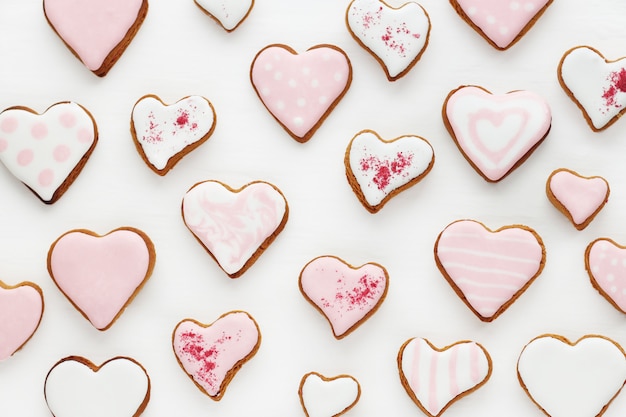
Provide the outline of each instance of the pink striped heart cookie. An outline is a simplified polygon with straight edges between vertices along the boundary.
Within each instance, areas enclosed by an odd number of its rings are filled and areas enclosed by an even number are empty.
[[[340,375],[332,377],[327,377],[315,372],[311,372],[304,375],[301,381],[298,393],[299,393],[300,401],[306,417],[326,417],[330,416],[337,417],[346,413],[355,406],[359,399],[361,394],[361,389],[357,380],[353,377],[349,375]]]
[[[434,246],[435,260],[438,268],[457,294],[465,303],[482,321],[491,322],[506,310],[530,285],[541,274],[545,261],[545,248],[541,239],[535,231],[526,226],[514,225],[508,226],[492,231],[482,224],[472,220],[459,220],[448,225],[440,234]]]
[[[610,239],[606,238],[601,238],[595,240],[588,245],[585,252],[585,265],[593,287],[618,310],[626,314],[626,247],[621,245]]]
[[[35,284],[30,282],[23,282],[14,286],[10,286],[0,281],[0,361],[7,359],[24,346],[32,337],[40,324],[43,313],[44,305],[43,294],[41,288]]]
[[[397,360],[401,382],[410,397],[421,410],[429,416],[434,417],[439,416],[456,401],[478,389],[486,383],[492,374],[492,362],[489,354],[480,344],[469,341],[461,341],[442,348],[437,348],[426,339],[418,338],[413,338],[404,343],[400,349]]]
[[[194,0],[197,6],[205,13],[216,21],[228,32],[232,32],[248,17],[254,5],[254,0]]]

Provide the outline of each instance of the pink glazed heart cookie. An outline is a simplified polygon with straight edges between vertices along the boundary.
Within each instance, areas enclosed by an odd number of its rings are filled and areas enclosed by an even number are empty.
[[[546,101],[535,93],[524,91],[515,91],[500,95],[495,95],[479,86],[462,86],[448,94],[443,107],[443,119],[446,127],[461,152],[475,170],[486,180],[490,182],[500,181],[523,163],[542,142],[549,133],[551,126],[551,111]]]
[[[297,141],[302,143],[308,141],[347,92],[352,80],[352,70],[350,62],[344,51],[333,45],[316,45],[300,55],[287,45],[275,44],[266,47],[259,52],[252,62],[250,76],[254,89],[266,108],[284,129]]]
[[[200,390],[216,401],[221,400],[230,382],[243,365],[255,355],[261,345],[261,334],[256,322],[248,313],[241,311],[233,311],[223,315],[211,324],[207,325],[191,319],[186,319],[178,323],[172,335],[173,349],[179,364]]]
[[[426,49],[429,40],[431,24],[427,12],[417,3],[409,2],[398,8],[391,7],[381,0],[354,0],[349,4],[346,14],[346,21],[348,29],[356,41],[373,55],[381,64],[389,81],[394,81],[406,75],[419,60]]]
[[[19,106],[9,108],[0,113],[0,160],[10,172],[46,204],[53,204],[64,194],[80,173],[95,148],[98,137],[97,126],[91,114],[84,107],[72,102],[61,102],[53,105],[42,114],[38,114],[30,108]]]
[[[55,284],[81,314],[98,330],[106,330],[111,327],[138,293],[151,275],[156,257],[154,246],[148,236],[140,230],[128,227],[122,227],[114,230],[103,236],[98,235],[91,231],[82,229],[69,231],[61,236],[52,244],[48,254],[48,271]]]
[[[492,231],[481,223],[471,220],[460,220],[450,224],[440,234],[434,246],[435,259],[438,268],[457,294],[464,302],[482,321],[491,322],[506,310],[526,290],[542,271],[545,263],[545,248],[539,235],[527,226],[511,225]]]
[[[548,179],[546,186],[546,191],[548,198],[556,208],[566,216],[578,230],[584,229],[595,217],[608,201],[610,190],[608,183],[604,178],[596,176],[592,177],[584,177],[573,171],[562,168],[554,171]]]
[[[525,33],[532,27],[554,0],[449,0],[461,18],[465,21],[494,47],[500,50],[505,50],[509,48],[522,38]]]
[[[197,6],[204,12],[220,24],[228,32],[234,31],[248,16],[254,5],[254,0],[194,0]]]
[[[430,417],[435,417],[439,416],[456,401],[478,389],[486,383],[492,374],[492,362],[488,353],[480,344],[469,341],[461,341],[442,348],[437,348],[426,339],[418,338],[413,338],[404,343],[400,349],[397,360],[401,382],[410,397],[420,409]]]
[[[307,417],[326,417],[330,416],[337,417],[346,413],[355,406],[359,399],[361,394],[361,389],[357,380],[353,377],[349,375],[340,375],[332,377],[327,377],[316,372],[311,372],[304,375],[301,381],[298,393],[300,398],[300,402],[304,412]]]
[[[43,0],[45,17],[52,28],[76,57],[90,70],[98,76],[103,77],[118,60],[130,43],[143,22],[148,11],[148,0]]]
[[[595,240],[588,245],[585,252],[585,266],[590,278],[593,287],[618,310],[626,314],[626,247],[618,244],[612,240],[607,238],[601,238]]]
[[[299,283],[300,290],[303,295],[329,322],[336,339],[342,339],[353,331],[377,311],[387,295],[389,277],[385,268],[375,263],[370,263],[357,267],[351,266],[339,258],[332,256],[321,256],[310,261],[303,269],[300,274]]]
[[[15,286],[8,286],[0,280],[0,361],[7,359],[24,346],[32,337],[40,324],[43,313],[44,305],[42,290],[36,284],[29,282],[23,282]]]
[[[171,105],[167,105],[158,97],[154,95],[146,95],[137,101],[132,111],[131,120],[131,133],[136,147],[142,158],[153,171],[160,175],[164,175],[176,165],[184,156],[198,147],[209,139],[215,129],[216,117],[213,106],[206,98],[199,96],[188,96]]]

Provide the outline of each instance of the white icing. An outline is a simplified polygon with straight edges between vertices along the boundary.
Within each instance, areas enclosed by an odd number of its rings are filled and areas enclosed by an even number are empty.
[[[622,388],[626,379],[626,359],[622,350],[613,342],[607,339],[593,336],[582,339],[574,347],[552,336],[542,336],[530,342],[521,353],[518,362],[518,373],[528,393],[539,406],[551,417],[587,417],[599,415],[603,409]]]
[[[216,19],[217,19],[224,28],[229,31],[234,30],[245,18],[253,7],[254,1],[252,0],[194,0],[198,5]]]
[[[360,388],[358,382],[353,378],[349,376],[343,376],[324,379],[319,374],[311,373],[306,375],[301,384],[301,396],[302,404],[306,411],[307,417],[327,417],[336,416],[342,414],[356,403],[360,395]]]

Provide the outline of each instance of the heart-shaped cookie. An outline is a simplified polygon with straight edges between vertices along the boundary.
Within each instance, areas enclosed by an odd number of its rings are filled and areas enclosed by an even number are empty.
[[[347,178],[355,193],[365,208],[372,213],[376,213],[394,196],[418,182],[429,173],[433,166],[435,158],[433,150],[429,142],[420,137],[410,135],[401,137],[388,141],[381,138],[377,133],[370,130],[365,130],[360,132],[352,139],[347,148],[345,156],[345,165]]]
[[[506,226],[494,231],[473,220],[460,220],[450,224],[440,233],[434,248],[436,265],[457,294],[465,303],[482,321],[489,322],[495,319],[509,307],[530,285],[541,274],[545,261],[545,249],[541,239],[535,231],[525,226],[517,225]]]
[[[134,359],[126,357],[115,357],[98,366],[83,357],[71,356],[63,359],[56,363],[47,375],[44,388],[44,394],[49,409],[54,417],[105,417],[122,416],[137,417],[143,413],[150,399],[151,382],[145,368]]]
[[[310,261],[301,271],[299,279],[299,287],[305,298],[319,311],[324,315],[330,324],[335,338],[341,339],[349,334],[376,312],[386,296],[388,288],[388,274],[385,268],[375,263],[370,263],[357,267],[351,266],[339,258],[332,256],[321,256]]]
[[[351,376],[347,375],[341,375],[333,377],[327,377],[315,372],[310,372],[303,376],[300,383],[299,392],[300,401],[306,417],[327,417],[331,416],[336,417],[344,414],[356,405],[360,397],[361,391],[360,386],[357,380]]]
[[[0,113],[0,160],[11,173],[31,190],[46,204],[51,204],[57,201],[74,181],[86,163],[97,143],[98,133],[95,121],[89,112],[81,106],[72,102],[61,102],[53,105],[42,114],[38,114],[30,108],[18,106],[9,108]]]
[[[618,244],[613,240],[606,238],[601,238],[593,241],[587,246],[585,254],[585,265],[593,287],[615,307],[620,311],[626,314],[626,247]]]
[[[590,177],[584,177],[573,171],[566,169],[557,169],[548,178],[546,186],[546,191],[548,198],[557,209],[567,216],[578,230],[584,229],[595,217],[608,201],[610,190],[608,183],[604,178],[598,176]]]
[[[61,236],[52,244],[48,254],[48,271],[54,282],[75,308],[99,330],[107,330],[119,317],[141,289],[150,276],[154,267],[156,255],[153,244],[146,234],[137,229],[126,227],[114,230],[103,236],[98,235],[91,231],[82,229],[69,231]]]
[[[465,21],[494,47],[500,50],[506,50],[517,42],[531,28],[554,0],[449,0],[457,12]]]
[[[578,417],[601,416],[621,390],[626,380],[626,358],[624,350],[614,341],[603,336],[587,335],[573,343],[561,336],[548,334],[537,337],[526,345],[520,355],[517,366],[518,379],[522,387],[534,403],[547,415],[553,417]]]
[[[428,340],[420,338],[413,338],[404,343],[399,352],[397,360],[401,382],[410,397],[421,410],[431,417],[439,416],[456,401],[483,386],[488,380],[492,372],[492,362],[488,353],[480,344],[469,341],[461,341],[442,348],[438,348],[431,344]]]
[[[546,101],[537,94],[526,91],[515,91],[500,95],[495,95],[481,87],[473,86],[462,86],[450,93],[446,99],[443,108],[443,117],[446,128],[455,141],[460,151],[476,171],[486,180],[490,182],[500,181],[525,161],[549,133],[551,126],[551,111]]]
[[[0,280],[0,361],[7,359],[24,346],[31,338],[39,326],[43,313],[44,305],[43,294],[39,286],[30,282],[24,282],[14,286],[8,286]]]
[[[136,148],[149,167],[159,175],[164,175],[171,169],[187,154],[208,140],[215,128],[216,118],[213,106],[206,98],[199,96],[188,96],[171,105],[167,105],[158,97],[154,95],[146,95],[137,101],[133,109],[131,117],[131,132]]]
[[[215,20],[228,32],[234,31],[247,17],[251,11],[254,5],[254,0],[194,0],[197,6],[204,12]]]
[[[350,62],[345,52],[333,45],[316,45],[300,55],[286,45],[274,44],[266,47],[257,54],[251,65],[251,81],[254,89],[264,105],[284,129],[298,142],[307,142],[345,94],[350,86],[352,78],[352,70]]]
[[[229,383],[245,362],[251,359],[259,349],[261,341],[261,336],[257,323],[248,313],[241,311],[233,311],[223,315],[211,324],[206,325],[191,319],[186,319],[178,323],[173,333],[173,349],[179,364],[200,390],[216,401],[221,400]]]
[[[185,194],[182,204],[182,216],[187,227],[215,260],[223,271],[231,278],[239,277],[252,265],[283,229],[287,221],[289,211],[287,201],[278,188],[266,182],[258,181],[250,183],[239,189],[234,189],[217,181],[210,180],[196,184]]]
[[[431,26],[428,14],[419,4],[412,2],[405,3],[401,8],[393,8],[381,0],[353,0],[347,8],[346,17],[347,26],[354,39],[374,56],[381,64],[389,81],[394,81],[404,76],[420,59],[428,44]]]
[[[597,50],[588,46],[580,46],[571,49],[565,53],[559,64],[558,71],[559,82],[567,94],[576,104],[582,112],[588,124],[592,130],[597,132],[606,129],[618,120],[626,110],[626,57],[613,61],[609,61]]]
[[[43,4],[45,16],[50,25],[71,51],[87,68],[100,77],[105,76],[123,53],[139,29],[147,13],[149,0],[44,0]]]

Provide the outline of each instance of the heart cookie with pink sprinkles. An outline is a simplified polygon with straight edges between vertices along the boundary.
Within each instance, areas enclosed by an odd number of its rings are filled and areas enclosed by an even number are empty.
[[[618,310],[626,314],[626,246],[623,246],[608,238],[601,238],[595,240],[588,245],[585,254],[585,265],[593,287]]]
[[[14,286],[10,286],[0,281],[0,361],[7,359],[24,346],[31,338],[40,324],[43,313],[44,305],[43,294],[41,288],[35,284],[30,282],[24,282]]]

